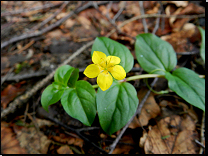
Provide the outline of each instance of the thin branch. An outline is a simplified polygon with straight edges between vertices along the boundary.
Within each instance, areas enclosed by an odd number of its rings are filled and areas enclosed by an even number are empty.
[[[176,52],[177,55],[192,55],[197,54],[201,51],[198,50],[194,50],[196,51],[186,52]]]
[[[202,123],[201,123],[201,135],[200,136],[201,136],[201,139],[200,139],[202,145],[204,145],[204,140],[206,139],[204,138],[204,128],[205,128],[205,125],[204,122],[205,122],[205,112],[204,111],[202,116]],[[200,151],[199,151],[199,154],[203,154],[203,148],[205,149],[205,147],[204,146],[201,146]],[[195,140],[196,141],[196,140]],[[197,141],[198,141],[198,140]],[[202,147],[203,147],[203,148]]]
[[[165,18],[162,18],[161,25],[161,29],[163,32],[165,25]],[[161,13],[164,14],[165,12],[163,5],[161,1],[158,1],[160,5],[161,9]]]
[[[1,13],[1,17],[6,16],[13,15],[17,14],[24,13],[31,11],[45,9],[58,6],[64,3],[62,1],[61,3],[55,4],[45,4],[45,5],[32,8],[19,10],[9,11]]]
[[[70,12],[68,15],[59,20],[55,23],[37,32],[30,32],[23,34],[24,35],[14,37],[9,40],[2,43],[1,45],[1,49],[10,44],[24,39],[38,36],[43,34],[55,28],[56,27],[57,27],[62,23],[72,16],[72,15],[76,13],[76,14],[92,6],[93,6],[92,2],[88,2],[87,4],[79,8],[79,7],[75,9],[75,11]],[[97,4],[100,5],[108,3],[107,1],[102,1]]]
[[[145,15],[143,4],[143,1],[139,1],[139,3],[141,15]],[[144,28],[144,32],[147,33],[148,33],[147,23],[146,22],[145,18],[143,18],[142,21]]]
[[[118,28],[120,28],[129,23],[139,19],[146,18],[159,17],[168,18],[172,17],[181,18],[196,18],[205,17],[205,14],[193,15],[170,15],[160,14],[162,15],[156,14],[144,14],[146,15],[141,15],[137,16],[125,21],[119,25],[118,24]],[[108,32],[110,33],[106,35],[109,37],[109,35],[113,34],[116,30],[117,29],[113,29],[113,30],[110,31],[112,32]]]
[[[109,12],[109,11],[111,7],[113,2],[111,0],[108,6],[107,7],[107,11],[106,16],[109,20],[110,19]]]
[[[39,24],[35,26],[32,28],[31,29],[31,30],[35,31],[34,30],[38,29],[46,24],[58,15],[69,3],[69,1],[65,1],[57,11],[50,17],[43,21]]]
[[[125,8],[126,6],[126,2],[125,0],[123,5],[113,18],[112,21],[114,24],[117,18],[118,18]]]
[[[93,2],[93,4],[96,9],[102,16],[107,18],[110,23],[112,24],[115,29],[116,30],[113,32],[112,33],[116,32],[115,31],[118,31],[118,33],[122,34],[135,40],[136,40],[136,38],[131,36],[127,34],[122,32],[115,23],[116,22],[112,22],[114,21],[108,16],[106,15],[108,14],[104,15],[100,10],[99,12],[98,7],[96,3],[97,2]],[[107,36],[109,37],[108,34]]]
[[[160,17],[157,17],[155,26],[153,30],[152,34],[155,34],[159,27],[160,19]],[[161,8],[158,12],[158,14],[161,14],[162,11]]]
[[[140,114],[142,108],[149,95],[151,92],[151,90],[147,90],[149,91],[147,92],[142,100],[138,106],[137,110],[136,112],[128,122],[123,128],[120,133],[119,133],[117,137],[114,141],[113,144],[110,145],[110,150],[109,154],[113,154],[112,153],[114,150],[117,144],[123,135],[126,130],[129,126],[132,121],[133,121],[134,117],[138,114]],[[159,78],[155,78],[151,85],[152,88],[156,82],[158,79]]]

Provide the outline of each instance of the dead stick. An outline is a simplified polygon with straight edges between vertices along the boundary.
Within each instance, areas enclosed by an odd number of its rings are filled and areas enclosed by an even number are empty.
[[[69,5],[69,1],[65,1],[57,11],[51,16],[45,20],[41,22],[41,23],[37,25],[32,28],[31,29],[31,30],[35,30],[38,29],[46,24],[58,15],[67,5],[68,3]]]
[[[143,1],[139,1],[139,3],[141,15],[145,15],[143,4]],[[147,23],[146,22],[145,18],[143,18],[142,21],[144,28],[144,32],[147,33],[148,33]]]
[[[150,18],[154,17],[157,18],[157,17],[166,18],[174,17],[179,18],[194,18],[205,17],[205,14],[193,15],[173,15],[157,14],[144,14],[146,15],[142,15],[136,16],[130,19],[125,21],[119,25],[118,24],[118,28],[120,28],[129,23],[139,19],[146,18]],[[116,30],[117,29],[113,29],[107,36],[110,34],[114,33]]]
[[[117,144],[126,130],[129,126],[132,121],[133,121],[134,117],[138,114],[140,114],[142,108],[146,100],[151,92],[151,90],[148,90],[148,91],[145,95],[141,102],[140,102],[136,112],[128,122],[123,128],[114,141],[110,146],[110,150],[109,154],[113,154],[112,153],[114,150]],[[151,85],[152,88],[156,82],[158,79],[159,78],[155,78]]]
[[[204,127],[205,117],[205,113],[204,111],[202,117],[201,130],[201,136],[200,134],[201,139],[200,140],[202,145],[204,145],[204,139],[205,141],[204,135],[204,131],[205,125]],[[204,150],[201,146],[200,149],[199,154],[203,154],[203,150]]]
[[[59,20],[55,23],[37,32],[31,32],[23,34],[24,35],[14,37],[9,40],[2,43],[1,45],[1,49],[10,44],[24,39],[38,36],[43,34],[55,28],[56,27],[57,27],[62,23],[73,15],[73,14],[78,13],[90,7],[90,6],[94,6],[92,4],[92,2],[88,2],[87,4],[81,7],[76,9],[76,10],[71,12],[66,16]],[[103,2],[99,2],[98,5],[100,5],[108,3],[108,1],[101,1]]]
[[[54,5],[55,4],[45,4],[44,6],[40,6],[28,9],[18,10],[5,12],[1,13],[1,17],[6,16],[12,15],[19,14],[24,12],[25,13],[30,11],[37,10],[45,9],[58,6],[64,3],[63,2],[59,3]]]

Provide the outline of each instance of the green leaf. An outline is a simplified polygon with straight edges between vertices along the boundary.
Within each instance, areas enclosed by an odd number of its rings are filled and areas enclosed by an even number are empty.
[[[69,88],[70,87],[74,87],[77,80],[78,80],[79,76],[79,69],[77,68],[75,68],[70,77],[68,83]]]
[[[74,69],[75,68],[68,65],[64,65],[64,66],[59,67],[56,71],[54,75],[54,81],[62,84],[66,86],[67,86],[67,83]]]
[[[64,89],[63,88],[60,90],[54,87],[54,84],[50,84],[52,85],[47,86],[45,90],[43,92],[41,98],[41,103],[44,109],[48,112],[48,106],[53,104],[59,101],[61,97],[64,92]],[[55,87],[58,87],[58,85],[56,84],[57,86]]]
[[[99,87],[96,97],[97,108],[100,125],[105,132],[110,135],[122,128],[131,118],[134,114],[136,112],[139,100],[138,101],[137,93],[135,89],[131,84],[126,82],[122,83],[117,82],[115,81],[109,89],[105,91],[102,91]]]
[[[177,59],[176,54],[172,46],[167,42],[162,40],[158,37],[157,36],[150,33],[145,33],[137,36],[136,37],[135,47],[136,57],[139,63],[144,70],[149,73],[155,70],[156,69],[161,69],[166,71],[170,71],[175,68],[175,67],[177,63]],[[162,71],[155,71],[154,74],[159,74],[163,75],[166,73]]]
[[[189,103],[205,111],[205,80],[201,78],[198,77],[200,76],[193,71],[189,69],[185,68],[177,68],[171,75],[168,71],[165,75],[165,77],[168,81],[168,84],[169,88],[178,94],[178,95]]]
[[[205,62],[205,30],[203,29],[199,26],[198,27],[199,29],[201,34],[202,42],[201,40],[200,54],[204,62]]]
[[[75,85],[75,88],[67,88],[61,98],[61,102],[65,111],[72,117],[77,119],[87,126],[91,126],[92,122],[93,123],[96,113],[95,95],[95,91],[92,87],[87,81],[81,80],[79,81],[77,81]]]
[[[133,57],[131,53],[127,47],[111,39],[104,37],[97,37],[92,47],[91,54],[92,55],[94,51],[99,51],[105,53],[107,57],[108,56],[110,55],[112,56],[116,56],[120,58],[121,60],[120,64],[124,69],[126,72],[127,73],[132,69],[134,61]]]

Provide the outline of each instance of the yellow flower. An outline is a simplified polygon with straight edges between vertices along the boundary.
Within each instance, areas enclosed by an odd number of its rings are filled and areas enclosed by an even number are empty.
[[[103,52],[95,51],[94,52],[92,58],[92,62],[95,64],[91,64],[85,69],[84,73],[87,77],[92,78],[98,77],[97,78],[97,83],[100,88],[104,91],[108,89],[112,84],[113,82],[113,80],[112,75],[115,79],[120,80],[121,80],[125,78],[126,77],[126,73],[124,69],[121,65],[118,65],[120,62],[121,61],[119,57],[114,56],[110,56],[106,57],[106,56]]]

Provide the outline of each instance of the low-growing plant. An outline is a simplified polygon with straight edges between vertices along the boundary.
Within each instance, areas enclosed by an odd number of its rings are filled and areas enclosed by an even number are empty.
[[[134,86],[127,82],[138,79],[144,79],[158,77],[167,79],[169,88],[190,104],[205,111],[205,79],[199,77],[199,75],[190,69],[183,67],[175,69],[176,68],[177,60],[176,53],[173,48],[169,43],[150,33],[145,33],[136,36],[135,49],[136,57],[140,65],[148,74],[139,75],[128,77],[126,79],[126,74],[131,70],[134,64],[134,60],[132,55],[128,48],[121,44],[115,41],[105,37],[97,37],[94,42],[91,52],[92,60],[93,63],[86,67],[84,74],[90,78],[97,78],[97,85],[92,85],[88,82],[83,80],[78,80],[79,76],[79,70],[71,66],[67,65],[62,66],[57,69],[54,76],[54,82],[45,88],[41,97],[41,102],[44,109],[48,112],[48,106],[53,104],[61,100],[64,110],[72,117],[77,119],[87,126],[91,126],[97,113],[99,118],[100,125],[105,132],[110,135],[122,128],[129,121],[136,111],[139,103],[136,90]],[[203,59],[204,60],[205,47],[202,47],[200,52]],[[203,38],[202,46],[205,46]],[[95,88],[99,88],[96,93]],[[203,30],[200,30],[203,36]]]

